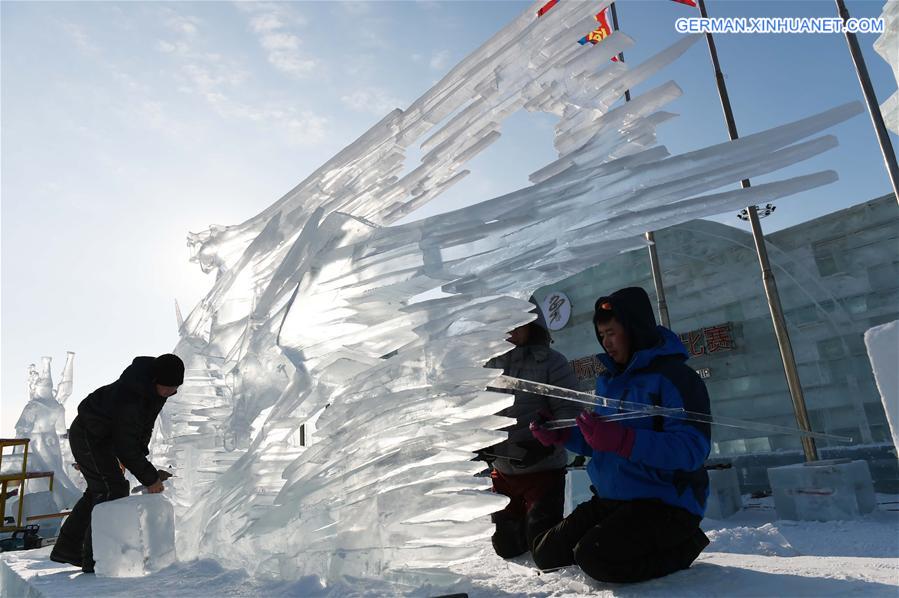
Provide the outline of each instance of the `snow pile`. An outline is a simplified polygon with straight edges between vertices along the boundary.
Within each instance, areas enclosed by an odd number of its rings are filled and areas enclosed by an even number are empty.
[[[865,334],[864,339],[878,389],[891,432],[894,447],[899,448],[899,366],[899,321],[895,321],[869,329]],[[899,11],[899,0],[894,3]],[[899,54],[899,46],[895,49]]]
[[[158,495],[139,495],[101,503],[94,508],[92,518],[92,538],[96,575],[110,577],[134,577],[143,576],[168,566],[175,562],[174,508],[167,499]]]
[[[886,0],[881,16],[885,24],[884,31],[875,42],[873,47],[891,66],[898,85],[899,85],[899,0]],[[899,135],[899,90],[890,96],[880,107],[886,126],[895,133]]]
[[[725,528],[718,530],[711,530],[706,533],[712,543],[707,549],[708,552],[720,552],[742,554],[756,554],[770,556],[798,556],[799,554],[780,533],[774,524],[768,523],[758,528],[744,527]]]

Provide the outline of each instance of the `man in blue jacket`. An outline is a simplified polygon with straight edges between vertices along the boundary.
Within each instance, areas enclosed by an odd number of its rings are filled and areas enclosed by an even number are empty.
[[[617,408],[597,407],[595,412],[583,412],[577,419],[577,428],[549,431],[535,422],[531,426],[532,434],[545,445],[562,444],[573,452],[592,457],[587,469],[597,495],[577,507],[566,519],[537,538],[532,553],[536,565],[544,570],[576,564],[594,579],[610,582],[635,582],[658,577],[689,567],[710,541],[699,527],[708,497],[708,477],[703,465],[710,451],[710,424],[656,416],[616,422],[603,420],[602,416],[618,412]],[[703,381],[685,362],[689,355],[677,336],[665,327],[657,326],[649,297],[641,287],[629,287],[597,300],[593,320],[597,337],[606,354],[597,356],[608,370],[597,379],[596,394],[616,400],[709,413],[709,398]]]

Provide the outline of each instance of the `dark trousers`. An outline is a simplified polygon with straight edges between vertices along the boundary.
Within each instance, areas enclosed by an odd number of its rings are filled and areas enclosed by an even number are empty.
[[[51,559],[55,556],[65,561],[75,563],[80,561],[84,569],[92,571],[94,565],[91,534],[91,516],[93,507],[101,502],[129,496],[129,485],[122,472],[110,441],[93,438],[80,424],[77,417],[69,430],[69,440],[73,455],[87,483],[87,488],[83,495],[73,508],[62,527],[57,541],[51,554]]]
[[[492,541],[496,554],[503,558],[511,558],[525,553],[531,550],[537,537],[563,520],[564,503],[565,469],[517,475],[508,475],[493,469],[491,474],[494,492],[508,496],[510,501],[506,508],[493,514],[492,519],[496,526]]]
[[[686,511],[655,500],[616,501],[594,497],[590,501],[580,504],[567,518],[538,537],[531,553],[538,567],[545,570],[577,564],[587,575],[599,581],[625,583],[642,581],[663,576],[688,567],[710,542],[699,527],[701,518]]]

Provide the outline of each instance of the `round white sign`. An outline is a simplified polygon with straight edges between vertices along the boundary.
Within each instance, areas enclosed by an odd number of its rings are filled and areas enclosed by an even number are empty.
[[[571,315],[571,303],[567,296],[561,292],[556,291],[548,294],[544,299],[542,303],[541,308],[549,330],[555,331],[564,328],[567,324]]]

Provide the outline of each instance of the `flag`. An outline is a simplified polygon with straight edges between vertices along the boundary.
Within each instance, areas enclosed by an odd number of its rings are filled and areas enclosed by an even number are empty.
[[[697,7],[695,0],[672,0],[672,1],[686,5],[692,7]]]
[[[549,0],[544,6],[539,9],[537,13],[537,18],[543,15],[547,12],[557,4],[558,0]],[[693,1],[689,0],[687,1]]]
[[[599,23],[598,27],[579,40],[580,45],[585,45],[588,43],[595,45],[610,35],[612,34],[612,30],[608,22],[608,15],[609,9],[608,7],[596,14],[594,18]]]

